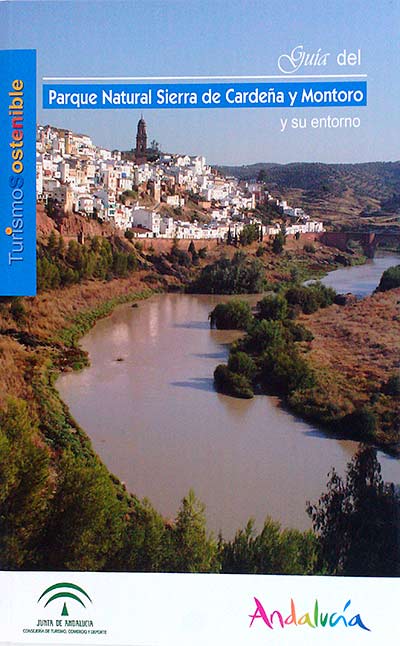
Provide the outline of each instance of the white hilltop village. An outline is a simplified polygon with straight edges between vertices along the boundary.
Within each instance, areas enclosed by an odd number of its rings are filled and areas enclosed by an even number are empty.
[[[289,224],[285,226],[285,235],[324,232],[323,222],[312,220],[302,209],[289,206],[286,201],[279,201],[270,194],[263,183],[240,181],[232,177],[222,177],[206,163],[205,157],[162,153],[157,150],[147,148],[147,127],[142,117],[137,125],[136,148],[129,152],[111,151],[95,145],[89,136],[50,126],[37,126],[36,161],[37,202],[47,204],[52,203],[65,213],[75,212],[90,218],[95,216],[102,221],[107,222],[124,231],[130,230],[133,238],[156,238],[224,241],[228,235],[239,236],[245,225],[257,224],[264,237],[278,235],[284,226],[278,221],[266,226],[253,212],[257,205],[271,203],[277,206],[283,217],[289,219]],[[188,199],[193,200],[206,216],[206,221],[178,219]],[[132,195],[148,195],[154,205],[150,208],[139,204],[139,199],[133,199]]]

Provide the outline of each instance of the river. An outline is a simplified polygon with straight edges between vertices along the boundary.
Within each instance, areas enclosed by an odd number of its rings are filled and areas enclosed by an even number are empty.
[[[284,410],[276,397],[257,396],[252,400],[239,400],[214,392],[212,377],[216,364],[226,361],[229,343],[238,336],[236,332],[209,330],[207,316],[215,304],[230,297],[199,295],[163,294],[139,303],[137,309],[127,305],[118,307],[111,316],[98,322],[82,341],[82,347],[90,353],[91,366],[79,373],[65,373],[58,379],[57,388],[75,418],[90,436],[95,449],[107,466],[139,497],[147,497],[166,518],[174,518],[182,498],[191,487],[206,506],[208,527],[216,533],[220,530],[228,539],[253,516],[259,529],[268,514],[286,526],[305,529],[311,526],[305,510],[307,500],[316,501],[325,489],[328,471],[334,466],[341,475],[358,446],[355,442],[333,439]],[[323,281],[342,291],[360,294],[366,281],[375,288],[382,273],[382,263],[398,264],[395,255],[370,261],[366,266],[342,269],[329,274]],[[400,462],[380,454],[384,479],[400,483]]]
[[[327,287],[332,287],[341,293],[354,293],[358,298],[362,298],[372,293],[379,284],[380,278],[384,271],[393,265],[400,264],[400,254],[395,254],[378,252],[375,258],[367,260],[366,264],[350,267],[346,267],[329,273],[321,280]]]

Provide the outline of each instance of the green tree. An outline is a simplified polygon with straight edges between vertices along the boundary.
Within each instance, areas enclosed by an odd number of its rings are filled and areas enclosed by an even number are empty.
[[[59,206],[58,201],[52,198],[48,198],[48,199],[45,205],[45,210],[47,215],[51,218],[55,219],[59,211]]]
[[[389,378],[386,383],[382,384],[382,391],[386,394],[390,396],[396,397],[400,396],[400,375],[397,373],[393,373]]]
[[[307,389],[313,387],[315,384],[314,374],[306,361],[298,352],[295,347],[290,345],[281,349],[273,347],[268,349],[264,354],[261,361],[261,370],[260,372],[262,380],[267,387],[280,394],[287,395],[298,389]]]
[[[49,468],[49,453],[47,448],[39,438],[37,426],[25,403],[20,400],[10,399],[0,415],[0,569],[11,569],[30,568],[37,555],[38,536],[47,517],[49,501],[51,495],[52,485]]]
[[[214,371],[214,384],[217,391],[224,394],[239,398],[248,399],[252,398],[254,395],[251,382],[245,375],[240,373],[231,371],[225,364],[219,364]]]
[[[205,510],[204,504],[199,501],[195,496],[193,490],[190,490],[187,496],[183,498],[176,520],[172,538],[175,554],[174,572],[210,572],[219,570],[217,544],[213,537],[207,535],[206,527]]]
[[[274,350],[285,347],[284,330],[281,321],[265,320],[263,320],[254,322],[250,327],[246,335],[238,344],[239,349],[251,354],[260,355],[270,348],[274,348]]]
[[[94,236],[91,240],[90,242],[90,246],[91,250],[92,251],[96,254],[100,251],[101,245],[101,241],[99,237],[98,236]]]
[[[193,264],[196,265],[199,263],[199,255],[195,247],[193,240],[191,240],[191,241],[188,248],[188,253],[191,255]]]
[[[238,531],[233,540],[222,544],[221,549],[222,573],[269,574],[313,574],[315,571],[317,555],[317,544],[312,532],[301,532],[297,530],[282,529],[279,523],[267,518],[260,533],[255,532],[254,520],[250,519],[245,528]]]
[[[60,235],[58,239],[58,248],[57,252],[59,257],[62,258],[64,258],[66,250],[66,247],[64,238]]]
[[[308,288],[315,297],[319,308],[324,308],[330,305],[334,302],[336,296],[336,292],[333,288],[325,286],[324,284],[319,281],[314,282]]]
[[[400,265],[396,265],[398,266],[391,267],[384,271],[380,280],[379,286],[377,287],[377,291],[386,291],[400,286]]]
[[[308,503],[307,512],[312,520],[314,531],[318,538],[320,549],[320,568],[325,570],[330,574],[357,576],[398,576],[400,572],[400,563],[398,541],[398,521],[400,509],[400,501],[393,485],[384,483],[381,474],[381,469],[375,450],[370,447],[362,447],[348,465],[345,481],[340,477],[334,469],[330,473],[326,491],[315,505]]]
[[[314,339],[314,335],[306,328],[301,324],[295,323],[293,320],[287,319],[284,322],[285,328],[289,335],[291,339],[295,342],[301,341],[299,342],[305,341],[309,342]]]
[[[233,299],[227,303],[219,303],[209,315],[210,325],[211,329],[215,326],[218,329],[246,329],[252,320],[252,313],[250,305],[245,301],[237,299]]]
[[[272,244],[272,250],[275,254],[280,255],[283,251],[284,246],[285,242],[285,237],[282,232],[274,236]]]
[[[84,261],[83,258],[82,246],[78,242],[74,240],[70,240],[68,245],[66,257],[66,261],[71,267],[79,272],[82,270]]]
[[[233,294],[256,293],[262,292],[265,284],[264,272],[264,268],[260,260],[256,258],[249,258],[242,252],[237,252],[231,260],[227,257],[223,257],[213,263],[203,267],[198,278],[189,286],[188,291],[198,293]]]
[[[115,555],[122,546],[122,540],[126,526],[124,516],[127,510],[125,503],[118,499],[116,489],[108,473],[103,465],[89,461],[66,450],[58,464],[54,495],[52,500],[50,514],[41,539],[41,558],[39,565],[42,569],[61,570],[98,570],[107,569],[108,563],[113,561]]]
[[[341,426],[344,428],[351,428],[353,437],[357,437],[362,441],[370,441],[374,439],[378,424],[377,416],[369,406],[362,406],[346,416],[341,420]]]
[[[259,226],[256,224],[250,224],[244,226],[239,236],[239,241],[242,246],[246,246],[250,244],[255,241],[259,240],[260,236],[259,230]]]
[[[50,255],[50,256],[54,256],[59,246],[59,242],[55,233],[54,229],[53,229],[50,234],[48,239],[47,246],[47,250]]]
[[[299,308],[304,314],[310,314],[321,308],[327,307],[333,303],[336,295],[335,290],[326,286],[319,282],[308,286],[294,286],[288,289],[285,294],[285,297],[288,302],[294,309]]]
[[[128,511],[128,521],[123,536],[121,548],[110,563],[110,568],[114,571],[130,571],[159,572],[168,570],[172,559],[171,537],[166,524],[161,515],[156,512],[148,500],[140,502],[134,498],[133,508]]]
[[[38,290],[42,290],[48,288],[53,289],[60,285],[61,278],[60,276],[60,272],[57,265],[49,260],[45,257],[37,259],[37,284]]]
[[[283,320],[287,318],[288,312],[288,305],[287,301],[283,296],[279,295],[271,295],[266,296],[261,300],[257,303],[257,314],[258,318],[262,319],[273,320]]]
[[[134,234],[132,230],[131,229],[127,229],[124,234],[125,238],[131,241],[134,239]]]
[[[231,352],[229,357],[228,364],[228,368],[231,372],[236,373],[242,375],[251,382],[256,377],[257,371],[257,367],[253,359],[246,353],[238,351],[239,352]]]
[[[128,257],[126,253],[116,251],[113,255],[112,270],[113,274],[120,277],[125,277],[128,272]]]

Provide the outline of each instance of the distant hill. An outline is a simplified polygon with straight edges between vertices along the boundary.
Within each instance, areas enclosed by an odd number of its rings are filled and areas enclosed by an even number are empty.
[[[311,214],[333,223],[354,224],[355,220],[365,223],[365,217],[373,223],[393,222],[400,213],[400,161],[395,162],[375,162],[355,164],[291,163],[286,165],[267,163],[260,163],[244,166],[217,166],[217,170],[226,176],[232,176],[245,180],[262,178],[272,194],[288,200],[291,204],[302,207]]]

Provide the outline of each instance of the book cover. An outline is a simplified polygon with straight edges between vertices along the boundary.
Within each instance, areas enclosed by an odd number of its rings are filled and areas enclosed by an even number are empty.
[[[399,565],[399,337],[400,255],[397,72],[399,5],[392,2],[289,2],[39,1],[1,2],[0,259],[0,516],[1,644],[248,644],[397,643],[396,617]]]

